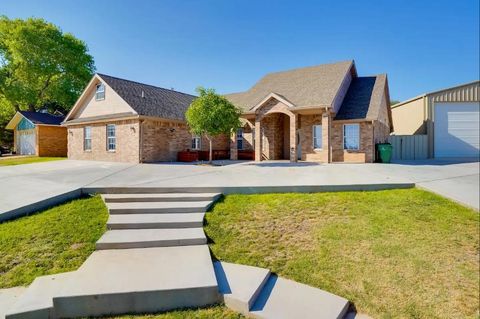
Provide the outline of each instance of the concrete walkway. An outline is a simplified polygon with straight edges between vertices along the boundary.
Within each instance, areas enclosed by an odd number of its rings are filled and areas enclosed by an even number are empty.
[[[111,219],[107,223],[107,230],[97,242],[95,252],[75,271],[60,274],[38,277],[18,298],[11,298],[12,293],[5,292],[8,296],[4,306],[8,309],[5,315],[6,319],[43,319],[89,317],[131,313],[152,313],[180,308],[205,306],[218,303],[220,299],[214,270],[206,238],[202,226],[191,226],[179,216],[204,212],[221,194],[204,194],[195,197],[186,193],[186,200],[179,194],[163,194],[157,197],[147,193],[144,197],[127,195],[117,196],[107,195],[103,197],[111,216],[122,215],[131,215],[131,221],[120,229],[111,230]],[[145,223],[144,215],[155,216],[173,215],[174,224],[166,222]],[[135,209],[130,208],[132,204],[136,205]],[[142,211],[142,205],[147,206]]]
[[[273,162],[225,162],[225,166],[215,167],[187,164],[172,163],[150,164],[130,164],[66,160],[63,161],[0,167],[0,221],[15,214],[34,211],[55,203],[78,195],[80,188],[85,187],[95,188],[128,186],[143,187],[177,187],[206,186],[210,187],[313,186],[383,185],[388,184],[415,183],[419,186],[479,210],[479,162],[443,161],[422,161],[388,164],[332,164]]]

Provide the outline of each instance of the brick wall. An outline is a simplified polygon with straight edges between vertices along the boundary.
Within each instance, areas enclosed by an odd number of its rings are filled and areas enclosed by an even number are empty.
[[[328,139],[328,123],[322,123],[322,114],[317,114],[313,115],[299,115],[299,129],[301,145],[301,156],[302,160],[324,162],[328,162],[328,152],[326,140]],[[322,125],[322,149],[314,149],[313,144],[313,125]]]
[[[116,124],[116,152],[110,152],[106,150],[106,126],[107,122],[99,124],[79,125],[69,127],[68,132],[68,155],[69,159],[126,162],[133,162],[131,163],[146,162],[176,161],[178,152],[186,150],[191,148],[192,135],[184,123],[176,123],[164,121],[157,121],[149,119],[142,122],[141,137],[140,134],[140,120],[116,121],[108,122],[108,124]],[[229,150],[229,138],[226,136],[219,136],[213,140],[213,150]],[[84,151],[84,126],[92,126],[92,151]],[[209,145],[208,140],[202,136],[201,146],[201,150],[209,150]],[[143,147],[140,151],[140,145]]]
[[[254,130],[249,125],[245,125],[243,129],[243,150],[247,150],[252,151],[254,150]],[[236,144],[236,139],[235,142]]]
[[[116,151],[107,151],[106,138],[106,126],[107,122],[93,124],[72,126],[68,128],[68,158],[78,160],[91,160],[106,161],[139,163],[139,120],[125,120],[123,121],[112,121],[107,124],[116,124]],[[91,126],[92,146],[91,151],[84,151],[84,126]]]
[[[178,152],[187,150],[192,148],[192,136],[186,124],[163,121],[157,121],[149,119],[142,122],[142,138],[141,142],[143,146],[142,151],[142,162],[176,161]],[[213,139],[212,150],[228,150],[230,146],[229,136],[221,135]],[[205,151],[209,151],[209,140],[205,137],[201,137],[201,150]]]
[[[332,139],[332,162],[365,162],[369,163],[374,161],[374,157],[373,126],[371,122],[360,122],[360,146],[359,150],[343,150],[343,124],[333,122],[331,135]]]
[[[270,160],[288,159],[288,152],[286,155],[284,150],[285,128],[285,119],[286,115],[279,113],[273,113],[263,118],[261,122],[262,132],[262,155],[263,159]],[[287,148],[290,146],[287,144]]]
[[[67,156],[67,130],[65,127],[57,126],[52,126],[36,125],[36,136],[37,140],[36,147],[36,154],[39,156],[62,157]]]

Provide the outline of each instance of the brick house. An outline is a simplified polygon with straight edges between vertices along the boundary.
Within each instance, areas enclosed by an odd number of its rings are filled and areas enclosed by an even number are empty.
[[[231,156],[233,160],[247,152],[252,152],[256,161],[267,160],[288,159],[293,162],[299,160],[326,162],[373,162],[375,158],[375,144],[386,141],[393,128],[392,124],[388,84],[386,75],[358,77],[354,61],[338,62],[268,74],[247,91],[225,95],[231,102],[243,110],[244,127],[238,131],[234,138],[237,142],[231,144]]]
[[[220,136],[214,140],[213,150],[229,153],[231,159],[275,160],[282,159],[327,162],[372,162],[375,158],[375,144],[386,140],[392,129],[389,94],[386,75],[358,77],[353,60],[268,74],[248,91],[225,95],[231,102],[243,110],[243,127],[230,137]],[[208,151],[208,143],[204,138],[191,135],[186,124],[185,113],[195,96],[183,93],[96,73],[66,118],[64,124],[68,129],[68,158],[77,159],[134,162],[176,161],[178,153],[187,150]]]
[[[134,163],[166,161],[176,161],[178,152],[188,150],[204,151],[208,150],[208,144],[205,139],[191,135],[185,121],[185,113],[195,96],[171,90],[118,78],[102,74],[95,74],[90,82],[65,119],[63,125],[68,128],[68,159],[128,162]],[[213,149],[228,151],[229,147],[229,137],[220,137],[214,140]]]
[[[13,130],[14,142],[14,151],[20,155],[29,155],[59,157],[63,157],[67,155],[67,135],[66,128],[61,126],[64,116],[59,114],[51,114],[44,112],[18,111],[6,126],[6,129]]]

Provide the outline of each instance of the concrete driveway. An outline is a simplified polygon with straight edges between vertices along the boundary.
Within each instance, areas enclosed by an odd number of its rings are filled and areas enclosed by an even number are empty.
[[[437,161],[423,161],[388,164],[331,164],[272,162],[227,162],[225,166],[215,167],[178,163],[146,164],[129,164],[66,160],[62,161],[4,167],[0,167],[0,216],[10,211],[24,208],[28,212],[33,206],[41,210],[43,204],[51,204],[47,199],[55,197],[58,201],[77,196],[81,187],[115,187],[129,186],[158,187],[227,186],[251,186],[354,185],[408,183],[414,182],[419,186],[479,210],[479,162]]]
[[[67,199],[78,197],[80,188],[91,183],[132,166],[132,164],[106,163],[87,161],[77,161],[63,160],[50,162],[0,167],[0,220],[9,218],[13,215],[35,211]]]
[[[479,162],[472,162],[456,160],[427,160],[423,161],[402,162],[390,164],[322,164],[301,162],[296,164],[283,161],[263,162],[259,163],[249,162],[239,162],[219,167],[215,167],[181,164],[145,164],[133,166],[125,170],[94,182],[89,186],[96,187],[123,186],[162,187],[213,186],[268,186],[291,185],[344,185],[353,184],[414,183],[418,186],[479,210],[479,185],[480,181],[479,168]]]

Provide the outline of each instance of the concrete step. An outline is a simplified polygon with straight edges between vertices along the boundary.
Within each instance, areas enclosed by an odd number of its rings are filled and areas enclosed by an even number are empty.
[[[106,204],[109,210],[110,214],[137,214],[160,213],[193,213],[206,212],[213,203],[213,201],[203,201],[185,202],[179,201],[177,202],[127,202],[115,203],[107,202]]]
[[[203,230],[203,228],[179,228],[175,229],[136,229],[114,230],[109,230],[96,242],[96,250],[115,249],[141,248],[154,247],[183,246],[207,244],[207,240]]]
[[[189,228],[202,227],[205,213],[174,213],[170,214],[116,214],[110,215],[107,224],[107,229],[145,229],[168,228]]]
[[[340,319],[344,317],[348,309],[349,305],[348,300],[325,291],[289,280],[278,277],[275,275],[271,275],[256,300],[250,311],[250,315],[256,318],[273,319],[288,319],[292,318],[315,319],[330,319],[335,318]]]
[[[17,301],[23,294],[27,289],[27,287],[25,287],[19,286],[21,287],[16,287],[0,289],[0,319],[5,319],[5,315],[9,309],[13,307],[13,306]]]
[[[163,193],[151,194],[145,193],[147,194],[106,194],[102,195],[105,202],[168,202],[191,201],[214,201],[218,199],[221,195],[220,193]]]
[[[54,312],[52,297],[58,294],[66,282],[73,276],[75,272],[68,272],[66,273],[37,277],[21,296],[18,299],[13,306],[8,309],[5,318],[8,319],[44,319],[55,318],[55,310]]]
[[[270,276],[270,271],[267,269],[223,262],[215,262],[214,267],[219,289],[219,291],[223,297],[225,305],[230,308],[247,316],[249,315],[249,311],[260,292]]]
[[[63,318],[99,316],[109,315],[149,313],[164,311],[180,308],[204,306],[220,302],[219,294],[209,250],[206,244],[196,246],[149,248],[142,249],[108,250],[95,251],[79,269],[77,275],[69,281],[60,294],[52,298],[57,317]]]

